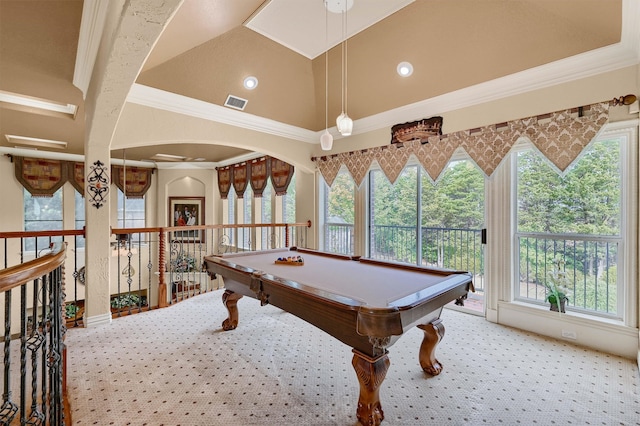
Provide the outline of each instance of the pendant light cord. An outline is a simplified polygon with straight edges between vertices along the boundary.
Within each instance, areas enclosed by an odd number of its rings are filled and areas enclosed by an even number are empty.
[[[347,74],[348,66],[348,51],[347,53],[348,45],[348,36],[347,31],[348,27],[347,20],[347,2],[345,2],[344,19],[344,78],[344,110],[345,114],[347,114],[347,106],[348,98],[347,94],[348,86],[348,72]]]
[[[345,108],[345,25],[346,3],[345,8],[342,12],[342,17],[341,15],[342,20],[341,24],[342,28],[341,59],[342,64],[341,69],[341,80],[342,78],[341,87],[341,103],[342,113],[344,113]]]
[[[328,14],[327,0],[325,0],[325,60],[325,130],[328,130],[328,73],[329,69],[328,64]]]

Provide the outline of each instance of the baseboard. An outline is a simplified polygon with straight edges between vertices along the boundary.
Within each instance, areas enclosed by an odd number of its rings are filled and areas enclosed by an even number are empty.
[[[107,313],[90,317],[86,317],[86,313],[83,317],[83,323],[85,328],[108,324],[111,324],[112,320],[112,313]]]

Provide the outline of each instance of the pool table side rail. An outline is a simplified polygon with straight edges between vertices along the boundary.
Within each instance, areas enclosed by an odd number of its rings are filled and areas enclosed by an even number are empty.
[[[300,318],[325,331],[344,343],[362,352],[374,356],[379,349],[371,346],[370,337],[389,338],[388,346],[392,346],[402,334],[419,323],[427,323],[439,317],[444,305],[466,295],[471,281],[471,275],[467,273],[453,273],[444,281],[431,288],[397,300],[390,307],[372,307],[361,301],[339,295],[265,273],[246,266],[237,264],[230,258],[226,259],[218,256],[206,256],[208,272],[222,275],[228,290],[260,300],[265,294],[267,303],[280,308]],[[423,268],[408,268],[422,272],[430,272]],[[395,266],[380,262],[381,266]]]
[[[252,275],[271,282],[303,293],[311,297],[316,297],[332,303],[349,306],[356,310],[361,306],[365,305],[364,301],[358,300],[326,291],[290,280],[275,276],[243,265],[237,264],[229,259],[213,256],[205,256],[205,265],[209,273],[219,274],[223,276],[223,280],[233,276],[238,277],[238,274]],[[212,270],[213,266],[207,266],[206,262],[207,260],[212,262],[225,271]],[[237,291],[248,296],[255,297],[255,293],[251,292]]]

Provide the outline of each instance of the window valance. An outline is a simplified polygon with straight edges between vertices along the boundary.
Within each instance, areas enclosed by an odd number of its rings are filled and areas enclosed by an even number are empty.
[[[416,158],[432,179],[436,181],[458,148],[462,148],[489,178],[520,138],[525,138],[532,142],[538,149],[558,170],[563,171],[571,164],[608,121],[609,102],[603,102],[590,105],[507,122],[428,138],[426,142],[418,140],[326,156],[312,158],[327,184],[331,186],[341,167],[345,166],[353,178],[357,186],[360,186],[374,161],[378,164],[391,183],[394,183],[412,156]]]
[[[112,165],[112,182],[125,194],[127,198],[143,198],[150,186],[153,169],[149,168],[124,166]]]
[[[251,175],[250,183],[255,197],[262,197],[270,176],[270,166],[271,162],[269,158],[263,156],[262,158],[256,159],[250,161],[250,177]]]
[[[83,197],[85,192],[85,168],[83,162],[78,162],[13,156],[12,160],[15,165],[15,175],[17,179],[33,196],[50,197],[68,181]],[[128,198],[142,198],[150,186],[153,169],[137,167],[126,167],[126,187],[124,183],[125,167],[113,165],[112,169],[113,183],[125,193]]]
[[[270,179],[277,195],[285,195],[292,178],[295,170],[294,166],[276,158],[268,156],[264,156],[256,159],[231,165],[216,168],[218,175],[218,183],[221,199],[227,199],[230,188],[233,186],[238,198],[243,198],[248,183],[250,184],[255,197],[262,197],[264,191]]]
[[[243,198],[248,183],[249,173],[249,167],[248,163],[245,162],[241,163],[235,164],[231,167],[233,180],[232,181],[234,189],[238,198]]]
[[[68,179],[66,162],[61,160],[42,159],[14,156],[11,158],[15,165],[14,169],[16,178],[32,196],[51,197]]]

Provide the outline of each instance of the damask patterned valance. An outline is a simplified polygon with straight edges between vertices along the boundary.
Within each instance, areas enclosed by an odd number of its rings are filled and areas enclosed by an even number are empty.
[[[143,198],[150,186],[153,169],[150,168],[122,166],[112,165],[112,182],[125,194],[127,198]]]
[[[16,178],[32,196],[51,197],[67,180],[67,168],[65,162],[60,160],[42,159],[14,156],[13,161],[15,165],[14,169]]]
[[[60,160],[43,159],[13,156],[13,161],[15,165],[15,174],[17,179],[33,196],[50,197],[68,181],[83,197],[85,192],[85,170],[84,163]],[[153,168],[126,167],[126,188],[123,184],[125,167],[113,165],[112,169],[113,183],[125,193],[128,198],[142,198],[150,186]]]
[[[231,166],[226,166],[224,167],[217,168],[218,178],[218,183],[221,199],[227,199],[232,183],[232,173]]]
[[[238,198],[243,198],[248,183],[249,173],[249,167],[247,163],[243,162],[231,166],[232,174],[232,183],[236,194]]]
[[[270,176],[271,162],[269,157],[263,157],[262,158],[256,159],[250,161],[250,174],[251,178],[250,181],[254,196],[255,197],[262,197]]]
[[[292,178],[295,170],[294,166],[273,157],[265,156],[250,161],[217,168],[218,176],[218,183],[221,199],[227,199],[230,187],[233,186],[238,198],[243,198],[247,184],[250,183],[252,189],[255,197],[262,197],[264,191],[270,178],[277,196],[278,195],[285,195]]]
[[[459,132],[429,137],[426,142],[418,140],[344,153],[312,158],[328,185],[332,185],[341,167],[345,166],[353,178],[357,186],[360,186],[374,161],[378,164],[391,183],[394,183],[412,156],[416,158],[435,182],[451,159],[456,149],[462,148],[489,178],[520,138],[525,138],[532,142],[538,149],[558,170],[563,171],[571,164],[608,121],[608,101],[578,108],[563,110],[541,116],[531,117]]]

